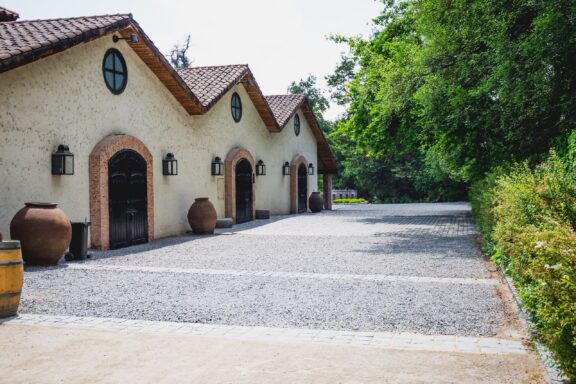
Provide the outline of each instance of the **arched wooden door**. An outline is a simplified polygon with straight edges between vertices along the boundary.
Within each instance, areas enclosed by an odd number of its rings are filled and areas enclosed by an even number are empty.
[[[108,165],[109,175],[109,240],[111,249],[120,248],[148,242],[147,203],[147,167],[145,159],[133,150],[123,150],[114,155],[109,161]]]
[[[236,164],[235,173],[236,205],[236,224],[253,220],[252,214],[253,212],[252,199],[253,183],[253,172],[252,167],[249,161],[243,158]]]
[[[305,164],[300,164],[298,168],[298,213],[302,213],[307,211],[307,169]]]

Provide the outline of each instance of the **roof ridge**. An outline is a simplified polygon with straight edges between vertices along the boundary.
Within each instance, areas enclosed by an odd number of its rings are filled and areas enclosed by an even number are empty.
[[[46,22],[66,20],[72,20],[83,19],[96,18],[109,17],[120,16],[127,17],[133,19],[132,13],[119,13],[115,14],[108,14],[100,15],[86,16],[68,17],[64,17],[48,19],[39,19],[23,20],[19,20],[7,22],[3,22],[2,24],[16,24],[20,23],[41,22]]]
[[[291,93],[289,94],[279,94],[269,95],[265,95],[265,97],[279,97],[296,96],[302,96],[306,97],[305,94],[301,93]]]
[[[184,68],[177,68],[177,70],[183,70],[196,69],[215,68],[235,67],[249,67],[249,65],[247,64],[225,64],[221,65],[214,65],[200,66],[196,66]]]

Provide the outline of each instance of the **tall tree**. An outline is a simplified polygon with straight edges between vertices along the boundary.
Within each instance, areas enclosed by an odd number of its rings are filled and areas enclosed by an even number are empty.
[[[189,49],[190,45],[191,35],[187,35],[183,43],[176,43],[170,51],[168,55],[171,63],[174,68],[187,68],[191,66],[192,62],[187,53]]]
[[[346,120],[338,125],[338,134],[343,135],[356,146],[356,151],[367,158],[386,160],[407,154],[416,159],[412,173],[416,186],[448,186],[445,181],[450,180],[458,191],[464,184],[480,178],[493,167],[513,161],[536,160],[551,147],[561,149],[576,124],[576,40],[567,36],[576,36],[576,3],[572,0],[544,1],[522,0],[511,1],[499,0],[383,0],[384,10],[374,21],[375,33],[367,39],[336,37],[336,41],[347,43],[351,54],[344,57],[329,81],[335,88],[333,97],[349,105]]]
[[[333,126],[332,122],[329,121],[324,118],[324,113],[329,107],[329,100],[324,96],[324,92],[316,85],[317,78],[313,75],[309,75],[306,79],[302,79],[298,81],[293,81],[289,86],[287,90],[290,94],[302,94],[306,96],[310,105],[310,106],[316,117],[322,130],[326,133],[332,130]]]

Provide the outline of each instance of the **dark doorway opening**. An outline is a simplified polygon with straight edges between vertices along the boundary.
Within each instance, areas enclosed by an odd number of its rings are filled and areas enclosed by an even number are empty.
[[[305,164],[301,164],[298,168],[298,213],[302,213],[307,211],[307,169]]]
[[[253,172],[252,167],[249,161],[245,159],[241,159],[236,165],[235,170],[236,206],[236,223],[241,223],[253,220],[253,207],[252,203],[253,199]]]
[[[123,150],[114,155],[108,162],[109,192],[109,234],[110,248],[115,249],[148,242],[147,201],[147,165],[145,159],[133,150]]]

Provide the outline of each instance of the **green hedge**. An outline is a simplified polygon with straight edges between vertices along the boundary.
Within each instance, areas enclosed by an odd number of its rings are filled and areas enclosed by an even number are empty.
[[[525,308],[532,318],[540,337],[555,355],[570,379],[576,381],[576,172],[573,158],[562,159],[552,152],[547,160],[535,168],[531,168],[527,164],[517,165],[506,170],[498,169],[471,187],[470,196],[474,214],[480,229],[485,238],[486,249],[492,253],[494,259],[514,281]]]
[[[338,199],[334,199],[333,202],[333,203],[338,204],[360,204],[367,203],[367,200],[366,200],[362,198],[342,198]]]

